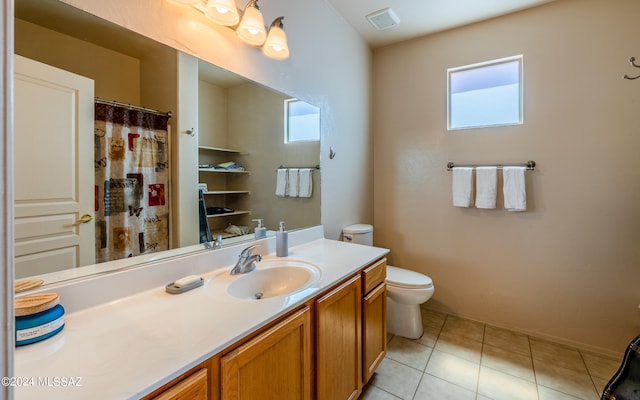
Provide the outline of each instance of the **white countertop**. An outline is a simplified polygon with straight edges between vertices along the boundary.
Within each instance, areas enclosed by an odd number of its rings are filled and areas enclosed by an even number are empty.
[[[200,275],[206,280],[203,286],[179,295],[168,294],[162,286],[65,314],[65,327],[59,334],[44,341],[17,348],[15,352],[15,378],[23,380],[23,386],[15,387],[15,399],[116,399],[139,398],[214,355],[243,337],[277,318],[371,262],[385,255],[389,250],[324,239],[318,239],[290,248],[289,257],[281,259],[304,260],[321,268],[322,272],[318,283],[292,295],[259,300],[242,300],[228,295],[221,280],[229,281],[228,271],[233,265],[225,264]],[[270,252],[263,260],[276,257]],[[65,296],[60,297],[64,307]]]

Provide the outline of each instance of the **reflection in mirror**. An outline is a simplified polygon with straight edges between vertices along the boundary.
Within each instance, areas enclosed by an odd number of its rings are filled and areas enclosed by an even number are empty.
[[[239,241],[254,240],[255,219],[262,219],[269,230],[274,230],[282,219],[292,229],[320,224],[320,187],[319,170],[312,174],[312,197],[276,196],[277,170],[279,166],[319,165],[319,141],[287,143],[283,140],[285,103],[292,98],[200,60],[198,64],[197,94],[186,102],[198,110],[198,119],[194,123],[194,135],[190,145],[198,148],[198,160],[179,160],[175,149],[167,151],[172,184],[166,195],[167,202],[173,202],[177,193],[187,193],[188,203],[202,206],[207,237],[214,238],[221,233],[225,245]],[[177,104],[185,104],[184,99],[177,99],[177,50],[168,47],[55,0],[15,0],[15,54],[93,80],[90,109],[93,114],[93,97],[170,112],[168,146],[182,139],[175,129],[180,118]],[[115,269],[133,267],[143,263],[205,249],[197,243],[203,232],[199,221],[177,217],[176,207],[171,207],[169,219],[170,250],[158,253],[146,250],[140,256],[97,264],[94,259],[80,261],[82,249],[78,243],[71,250],[53,251],[48,255],[58,255],[64,270],[51,269],[53,257],[41,257],[35,268],[20,268],[21,263],[16,260],[15,278],[22,279],[38,275],[48,283]],[[52,224],[62,231],[45,239],[56,241],[56,235],[76,236],[95,221],[75,223],[84,213],[94,217],[94,189],[100,184],[94,181],[93,168],[85,166],[84,172],[90,171],[90,210],[65,211],[64,218],[32,219],[32,227],[38,229]],[[16,166],[29,164],[35,154],[46,154],[48,143],[30,143],[32,154],[16,154]],[[176,170],[178,166],[197,178],[202,191],[180,182]],[[52,182],[51,168],[38,168],[36,176],[41,182]],[[176,233],[185,229],[194,232],[193,241],[176,240]],[[21,245],[20,230],[16,219],[16,250]],[[85,154],[94,154],[93,137]],[[15,252],[23,261],[32,256]],[[92,126],[83,133],[95,131]],[[96,246],[96,240],[91,240],[90,246]],[[68,160],[60,165],[74,164]]]

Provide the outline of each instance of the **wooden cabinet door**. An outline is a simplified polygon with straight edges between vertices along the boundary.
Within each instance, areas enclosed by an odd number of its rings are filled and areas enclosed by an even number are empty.
[[[223,400],[311,400],[311,338],[310,334],[311,320],[309,307],[305,307],[283,321],[222,357],[221,362],[221,387]]]
[[[362,386],[361,375],[362,371],[361,304],[361,279],[358,275],[316,301],[316,378],[317,400],[339,400],[356,399],[361,392]]]
[[[363,383],[367,383],[385,356],[387,351],[387,330],[386,307],[386,284],[382,283],[365,296],[362,303],[363,315]]]
[[[152,399],[154,400],[208,400],[207,369],[201,369],[173,386]]]

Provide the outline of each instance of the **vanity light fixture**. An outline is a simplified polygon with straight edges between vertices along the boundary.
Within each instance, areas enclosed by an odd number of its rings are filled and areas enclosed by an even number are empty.
[[[238,24],[240,17],[234,0],[208,0],[204,10],[206,16],[215,23],[225,26],[234,26]]]
[[[219,25],[227,26],[235,30],[240,40],[249,45],[257,47],[262,47],[262,51],[265,56],[278,60],[283,60],[288,58],[290,54],[282,21],[285,17],[281,16],[274,20],[267,33],[262,14],[257,4],[258,0],[249,0],[242,15],[235,5],[235,0],[167,0],[182,4],[189,5],[205,14],[207,18]]]
[[[247,44],[254,46],[261,46],[264,44],[267,34],[264,24],[264,20],[257,3],[257,0],[250,0],[246,7],[239,25],[236,31],[240,39]]]
[[[285,18],[282,16],[275,19],[271,25],[265,42],[262,48],[263,53],[268,57],[278,60],[283,60],[289,57],[289,47],[288,49],[286,34],[283,29],[282,20]]]

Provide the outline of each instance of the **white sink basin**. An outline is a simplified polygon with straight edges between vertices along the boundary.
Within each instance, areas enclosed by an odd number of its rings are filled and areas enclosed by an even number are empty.
[[[321,274],[320,270],[317,266],[303,261],[291,260],[266,260],[261,262],[257,262],[255,270],[241,276],[228,285],[227,292],[232,296],[243,299],[263,299],[291,294],[304,289],[317,282]]]

